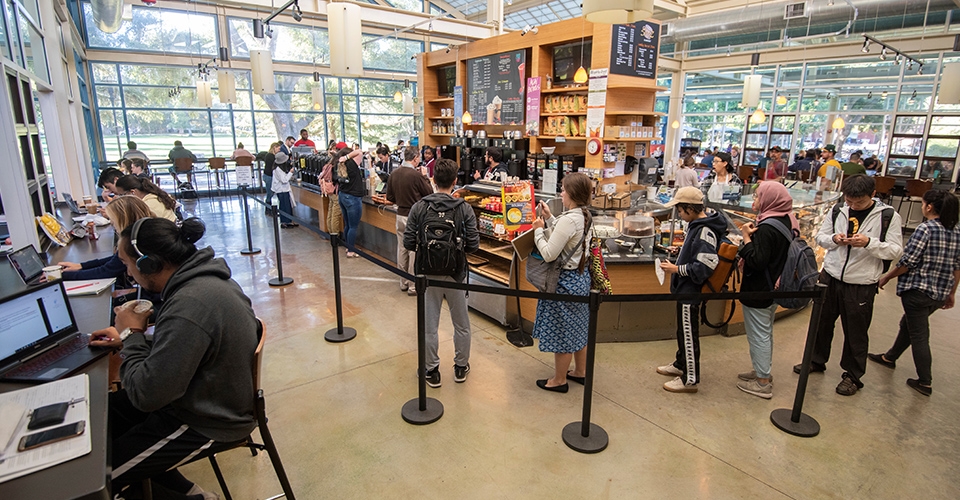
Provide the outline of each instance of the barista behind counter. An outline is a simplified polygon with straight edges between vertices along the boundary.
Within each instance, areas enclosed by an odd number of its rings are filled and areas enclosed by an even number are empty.
[[[479,179],[502,182],[506,180],[508,176],[508,168],[506,163],[502,162],[503,156],[502,149],[495,147],[489,147],[485,148],[484,161],[485,168],[483,172],[477,171],[474,174],[474,179],[479,180]]]

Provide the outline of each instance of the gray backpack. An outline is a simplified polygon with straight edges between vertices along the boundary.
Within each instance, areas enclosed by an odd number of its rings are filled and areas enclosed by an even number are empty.
[[[784,267],[776,282],[772,280],[768,270],[767,278],[773,291],[786,292],[812,291],[815,287],[819,273],[814,251],[798,233],[787,227],[781,221],[771,218],[760,221],[761,225],[766,224],[778,230],[790,243]],[[810,298],[783,298],[773,300],[777,304],[788,309],[799,309],[809,304]]]

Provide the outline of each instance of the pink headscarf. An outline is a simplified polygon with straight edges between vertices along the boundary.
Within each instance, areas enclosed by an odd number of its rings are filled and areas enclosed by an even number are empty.
[[[789,216],[792,228],[799,232],[799,226],[798,221],[793,213],[793,200],[785,186],[779,182],[769,181],[765,181],[760,183],[754,194],[754,209],[758,211],[757,221],[758,223],[767,218],[785,216]]]

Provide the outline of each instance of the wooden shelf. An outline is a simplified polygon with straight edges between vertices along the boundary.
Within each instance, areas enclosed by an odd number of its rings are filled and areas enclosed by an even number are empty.
[[[436,103],[449,102],[453,102],[455,98],[451,97],[444,97],[446,98],[442,98],[432,99],[427,102],[429,103]]]
[[[586,116],[586,113],[541,113],[540,115],[541,117],[558,116]]]
[[[438,137],[453,137],[456,135],[452,134],[439,134],[431,133],[428,135]]]
[[[435,120],[452,120],[455,118],[451,116],[438,116],[436,117],[428,117],[428,119]]]
[[[541,88],[541,94],[559,93],[588,92],[588,86],[580,86],[576,87],[556,88],[546,89]]]
[[[605,116],[649,116],[662,117],[666,116],[666,113],[650,111],[637,112],[621,111],[609,111],[605,112]]]
[[[651,86],[643,87],[632,85],[628,85],[608,84],[608,89],[619,89],[626,88],[634,90],[647,90],[659,92],[663,91],[663,92],[671,90],[669,87],[661,86]],[[544,92],[542,89],[540,93]]]
[[[657,137],[651,138],[603,138],[602,140],[605,142],[644,142],[661,141],[664,139]]]
[[[560,137],[565,137],[566,141],[585,141],[589,138],[585,137],[562,136]],[[537,136],[537,140],[556,140],[556,136]]]

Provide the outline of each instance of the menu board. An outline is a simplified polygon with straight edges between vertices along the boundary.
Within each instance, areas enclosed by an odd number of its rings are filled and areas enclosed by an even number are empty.
[[[472,116],[472,124],[485,125],[493,124],[512,125],[523,125],[524,114],[525,50],[519,50],[467,60],[467,94],[466,105]]]
[[[612,31],[610,73],[629,76],[656,79],[657,62],[659,45],[660,25],[643,21],[631,24],[613,25]]]

